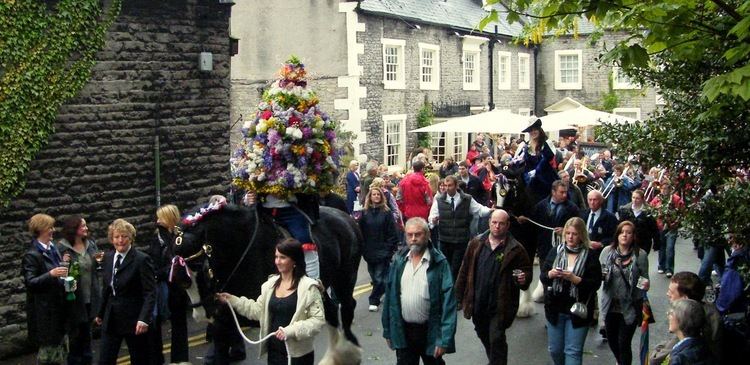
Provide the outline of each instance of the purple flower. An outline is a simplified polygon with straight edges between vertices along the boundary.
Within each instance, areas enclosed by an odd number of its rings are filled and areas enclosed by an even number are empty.
[[[306,127],[302,129],[303,134],[303,138],[307,139],[311,138],[313,133],[312,132],[312,128],[308,127]]]
[[[327,130],[325,133],[325,138],[330,141],[329,142],[334,140],[336,137],[336,135],[334,131],[332,130]]]

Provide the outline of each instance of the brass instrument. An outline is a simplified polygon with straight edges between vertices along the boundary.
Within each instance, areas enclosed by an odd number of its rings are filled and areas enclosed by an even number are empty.
[[[615,187],[621,188],[624,182],[623,179],[628,178],[627,172],[630,168],[629,164],[623,169],[622,173],[618,176],[613,177],[601,193],[606,200]]]
[[[659,174],[658,178],[650,181],[644,193],[645,199],[647,202],[651,200],[654,196],[657,189],[660,190],[661,181],[664,175],[665,171],[666,170],[662,169]]]

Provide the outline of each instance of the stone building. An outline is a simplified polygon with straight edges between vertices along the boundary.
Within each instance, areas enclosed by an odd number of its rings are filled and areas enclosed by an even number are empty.
[[[486,110],[491,106],[528,114],[533,110],[535,87],[534,78],[535,50],[511,44],[512,37],[520,31],[520,27],[502,22],[488,25],[483,32],[472,31],[486,13],[477,0],[421,1],[393,0],[338,1],[330,0],[311,4],[291,0],[279,1],[264,0],[235,4],[232,19],[247,19],[232,22],[232,36],[239,38],[239,53],[232,58],[232,119],[252,117],[263,87],[274,78],[274,72],[289,54],[299,55],[311,73],[310,85],[320,96],[323,105],[346,129],[356,134],[355,150],[395,168],[404,166],[408,154],[407,147],[415,144],[416,135],[407,132],[417,127],[416,116],[425,103],[436,112],[436,121]],[[440,133],[433,137],[438,159],[446,155],[463,155],[468,144],[467,134]],[[232,132],[233,139],[239,136],[239,123]],[[280,17],[287,18],[289,22],[274,22]]]
[[[512,42],[521,32],[520,24],[509,24],[503,18],[479,31],[473,29],[487,13],[480,0],[401,0],[319,1],[314,4],[290,0],[257,0],[238,3],[233,9],[234,19],[231,33],[240,40],[239,53],[232,58],[232,119],[251,118],[263,87],[273,79],[276,68],[290,53],[299,56],[312,72],[311,85],[321,98],[323,107],[348,130],[356,134],[355,150],[395,168],[404,167],[411,146],[416,145],[416,136],[408,131],[416,128],[416,116],[426,101],[436,115],[434,122],[497,108],[524,115],[543,115],[582,105],[597,109],[614,104],[614,113],[641,119],[654,110],[658,101],[654,91],[629,84],[625,78],[615,75],[612,66],[599,66],[596,61],[602,42],[618,38],[618,34],[607,34],[597,45],[589,45],[592,26],[584,21],[579,27],[578,37],[566,36],[547,40],[540,46],[528,48]],[[433,137],[433,153],[439,160],[448,155],[464,157],[468,144],[467,133],[435,133]],[[234,139],[239,136],[239,122],[231,132]],[[281,16],[289,22],[276,22]]]
[[[230,71],[230,49],[229,22],[231,7],[216,0],[153,1],[124,0],[121,13],[108,33],[105,48],[100,52],[89,83],[76,98],[61,108],[49,143],[37,156],[27,176],[27,189],[8,206],[0,211],[0,294],[4,299],[0,307],[0,359],[26,350],[25,291],[20,271],[21,259],[31,240],[25,222],[35,213],[46,213],[56,218],[71,214],[83,214],[97,243],[106,244],[106,227],[115,218],[124,218],[133,223],[138,231],[136,246],[142,247],[154,238],[155,210],[159,204],[172,203],[185,210],[200,202],[205,202],[210,194],[225,193],[229,181],[228,146]],[[199,56],[203,51],[205,64],[212,66],[210,71],[199,71]]]

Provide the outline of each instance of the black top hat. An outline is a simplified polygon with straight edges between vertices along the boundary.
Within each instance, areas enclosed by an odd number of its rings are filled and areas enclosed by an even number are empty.
[[[559,131],[559,136],[562,137],[575,137],[577,133],[577,130],[575,129],[563,129]]]
[[[541,119],[534,117],[529,120],[529,125],[521,132],[523,133],[527,133],[531,131],[533,129],[541,129],[542,123]]]

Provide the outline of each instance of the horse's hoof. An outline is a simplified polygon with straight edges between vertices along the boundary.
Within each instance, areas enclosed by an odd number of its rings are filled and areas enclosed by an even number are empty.
[[[540,282],[536,287],[533,293],[532,294],[532,300],[537,303],[542,303],[544,299],[544,292],[542,283]]]
[[[533,306],[529,303],[521,306],[519,308],[516,316],[519,318],[527,318],[532,316],[535,312],[535,310]]]

